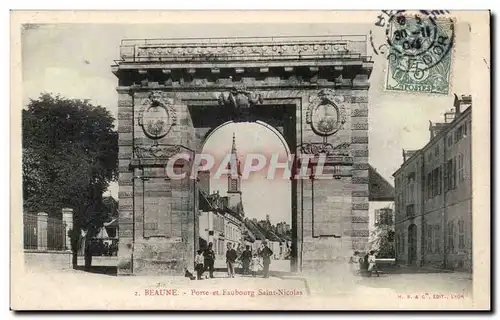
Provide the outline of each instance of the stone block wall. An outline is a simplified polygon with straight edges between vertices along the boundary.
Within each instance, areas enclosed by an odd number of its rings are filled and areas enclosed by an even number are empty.
[[[173,99],[177,122],[165,137],[154,141],[146,136],[138,121],[144,100],[150,95],[150,91],[128,93],[119,93],[119,130],[120,134],[119,147],[119,182],[120,238],[118,254],[118,274],[149,274],[182,275],[185,268],[192,270],[194,261],[194,253],[198,235],[195,192],[195,181],[189,179],[190,163],[186,162],[184,168],[171,168],[175,174],[180,174],[186,169],[187,174],[184,179],[176,179],[172,177],[166,167],[154,164],[134,153],[134,148],[139,147],[150,148],[155,142],[161,147],[180,146],[180,152],[191,156],[195,145],[194,130],[187,107],[177,100],[173,94],[168,97]]]
[[[134,187],[133,170],[131,170],[130,165],[133,154],[132,150],[133,146],[134,110],[134,95],[128,92],[122,92],[118,91],[118,122],[119,144],[119,177],[118,181],[119,187],[119,191],[118,195],[119,201],[119,223],[118,264],[118,274],[123,275],[128,274],[132,274],[133,270],[132,259],[134,228],[133,224],[134,216],[134,211],[132,206],[134,195],[133,189]]]
[[[297,194],[298,202],[302,204],[303,223],[302,228],[303,237],[302,266],[303,271],[327,268],[330,263],[344,263],[354,250],[366,250],[368,243],[368,211],[369,207],[368,196],[368,168],[368,90],[335,90],[335,94],[343,96],[346,119],[343,129],[326,138],[326,142],[331,143],[334,147],[343,143],[348,143],[354,163],[351,169],[352,176],[331,180],[300,180]],[[321,142],[324,138],[314,133],[309,124],[301,123],[302,133],[298,132],[298,136],[303,138],[302,143],[315,142]],[[307,112],[308,103],[302,111]],[[310,96],[315,94],[309,91]],[[305,119],[304,113],[301,119]]]

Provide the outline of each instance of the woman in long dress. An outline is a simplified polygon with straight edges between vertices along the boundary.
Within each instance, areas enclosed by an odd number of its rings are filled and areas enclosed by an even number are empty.
[[[350,269],[351,273],[358,274],[360,269],[359,259],[360,261],[359,252],[357,251],[355,251],[353,255],[350,257],[349,262]]]
[[[374,270],[377,275],[379,278],[379,274],[378,271],[376,267],[376,260],[375,251],[370,251],[368,258],[368,270],[370,273],[371,274]]]

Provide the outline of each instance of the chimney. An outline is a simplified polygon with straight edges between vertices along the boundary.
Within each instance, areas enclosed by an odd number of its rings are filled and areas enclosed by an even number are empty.
[[[210,171],[199,171],[198,173],[199,185],[200,189],[204,191],[206,194],[210,194]]]
[[[445,122],[446,123],[451,123],[455,118],[456,112],[452,109],[448,111],[444,114]]]
[[[461,95],[460,98],[455,94],[454,93],[455,98],[454,100],[455,114],[458,115],[465,111],[468,107],[471,107],[472,103],[472,99],[471,95]]]

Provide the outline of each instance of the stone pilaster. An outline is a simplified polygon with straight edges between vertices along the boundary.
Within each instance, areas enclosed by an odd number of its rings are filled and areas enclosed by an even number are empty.
[[[47,239],[48,218],[48,214],[44,212],[41,212],[37,214],[37,249],[43,251],[48,249],[47,245],[48,237]]]
[[[65,244],[66,250],[71,250],[71,240],[68,232],[73,229],[73,209],[69,208],[63,208],[62,211],[62,220],[65,224],[65,235],[66,239]]]
[[[133,255],[133,228],[132,224],[133,218],[133,209],[127,205],[133,200],[133,184],[137,182],[132,178],[133,174],[129,166],[132,157],[133,133],[133,116],[134,96],[125,91],[118,91],[118,121],[119,143],[119,191],[118,195],[119,203],[119,226],[118,235],[119,239],[118,248],[118,258],[117,271],[119,275],[127,275],[133,273],[132,255]]]
[[[368,249],[369,230],[368,231],[369,219],[369,169],[368,126],[368,89],[364,90],[355,90],[352,92],[351,105],[351,150],[354,158],[354,162],[352,170],[352,203],[350,237],[351,237],[351,250],[364,250]]]

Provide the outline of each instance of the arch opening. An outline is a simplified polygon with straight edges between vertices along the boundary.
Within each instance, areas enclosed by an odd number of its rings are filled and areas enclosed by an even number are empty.
[[[283,179],[283,172],[275,169],[274,178],[269,175],[271,158],[275,157],[281,163],[287,163],[291,150],[281,132],[270,124],[260,120],[253,122],[239,122],[227,121],[208,131],[200,145],[200,152],[216,159],[212,170],[198,173],[201,192],[208,202],[217,203],[222,209],[215,212],[203,212],[204,208],[200,208],[200,244],[212,242],[215,253],[221,261],[225,261],[225,255],[228,243],[235,246],[241,252],[248,244],[253,252],[260,250],[265,240],[274,254],[270,267],[271,272],[287,272],[291,271],[295,256],[292,252],[295,242],[292,227],[294,194],[291,179]],[[221,174],[226,164],[225,159],[235,151],[240,173],[236,179],[227,174]],[[265,160],[265,165],[257,171],[247,171],[250,166],[260,166],[254,161],[259,157]],[[216,230],[211,230],[210,225],[211,221],[219,221]]]

